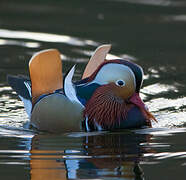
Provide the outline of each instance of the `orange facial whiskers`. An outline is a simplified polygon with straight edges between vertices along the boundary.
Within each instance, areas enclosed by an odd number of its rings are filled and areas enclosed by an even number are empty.
[[[104,85],[98,88],[90,99],[85,106],[84,115],[84,117],[87,117],[89,122],[94,124],[96,122],[104,128],[109,128],[113,126],[116,121],[117,121],[119,124],[120,120],[126,119],[127,113],[131,106],[130,104],[126,104],[128,103],[123,99],[114,95],[109,86],[110,85]]]

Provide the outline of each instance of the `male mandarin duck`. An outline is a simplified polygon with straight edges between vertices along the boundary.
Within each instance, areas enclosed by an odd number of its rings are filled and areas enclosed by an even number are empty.
[[[26,111],[30,118],[31,124],[38,129],[53,132],[74,131],[78,131],[84,128],[86,131],[97,130],[128,129],[126,128],[139,128],[145,126],[151,127],[151,120],[156,120],[154,116],[148,111],[139,95],[140,90],[143,80],[143,71],[141,67],[136,64],[123,59],[117,58],[110,60],[106,60],[106,56],[112,45],[104,45],[97,48],[86,67],[81,80],[73,83],[72,82],[73,75],[75,70],[75,66],[69,71],[63,81],[62,70],[62,63],[59,52],[55,49],[45,50],[38,53],[33,56],[29,63],[30,80],[22,77],[9,76],[8,81],[14,90],[18,93],[19,97],[23,100]]]

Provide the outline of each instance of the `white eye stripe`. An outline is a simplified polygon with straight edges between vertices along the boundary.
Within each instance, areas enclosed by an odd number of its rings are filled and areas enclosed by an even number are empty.
[[[121,87],[125,86],[125,81],[120,79],[121,80],[117,80],[115,83],[116,85]]]
[[[100,85],[105,85],[113,82],[114,83],[119,87],[124,84],[120,84],[116,83],[119,79],[120,80],[124,81],[126,87],[126,84],[130,84],[135,90],[136,85],[135,78],[135,76],[132,70],[128,67],[124,65],[112,63],[111,63],[103,66],[98,72],[93,81],[90,82],[92,83],[96,83]]]

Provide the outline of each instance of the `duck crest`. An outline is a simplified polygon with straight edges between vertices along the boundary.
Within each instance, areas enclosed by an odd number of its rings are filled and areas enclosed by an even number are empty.
[[[129,67],[133,72],[135,76],[136,82],[136,91],[139,92],[142,84],[143,82],[143,69],[138,65],[132,62],[122,59],[115,59],[111,60],[106,60],[98,66],[98,67],[90,77],[88,77],[87,82],[89,82],[93,81],[95,77],[102,67],[106,65],[107,64],[113,63],[114,64],[119,64]]]
[[[100,125],[104,128],[108,129],[112,127],[116,123],[120,124],[120,120],[122,120],[126,119],[128,110],[130,109],[131,105],[132,104],[128,104],[127,101],[114,95],[110,89],[111,88],[107,85],[104,85],[100,87],[96,89],[96,90],[90,99],[85,106],[84,115],[84,117],[87,117],[90,124],[95,124],[95,122]]]
[[[88,76],[87,82],[89,82],[93,81],[97,74],[104,65],[111,63],[118,64],[116,63],[121,64],[120,61],[121,60],[110,60],[108,61],[106,60],[101,64],[99,66],[89,78]]]

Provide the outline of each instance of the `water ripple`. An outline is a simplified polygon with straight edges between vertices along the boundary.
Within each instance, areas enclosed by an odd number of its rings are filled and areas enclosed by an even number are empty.
[[[177,158],[181,157],[181,158],[186,156],[186,152],[162,152],[160,153],[150,153],[144,154],[144,157],[152,157],[156,159],[157,160],[171,158]]]
[[[16,31],[4,29],[0,29],[0,37],[5,38],[22,39],[26,39],[39,41],[44,42],[59,43],[63,43],[75,46],[87,46],[85,45],[97,46],[98,44],[98,43],[91,40],[82,40],[82,39],[69,36],[65,35],[52,34],[48,33],[35,32],[21,31]]]
[[[117,0],[117,1],[130,3],[133,4],[139,4],[148,5],[159,6],[163,6],[168,7],[166,6],[170,7],[168,6],[173,7],[184,7],[186,6],[186,2],[181,0],[176,0],[178,1],[174,0]]]
[[[155,84],[153,84],[145,87],[141,89],[141,92],[146,94],[155,95],[166,92],[171,91],[178,92],[177,88],[176,87],[172,85],[168,85],[157,83]]]
[[[25,42],[21,41],[9,40],[0,39],[0,46],[3,45],[14,45],[22,47],[33,48],[39,48],[40,47],[40,43],[34,42]],[[0,36],[1,38],[1,34]]]

